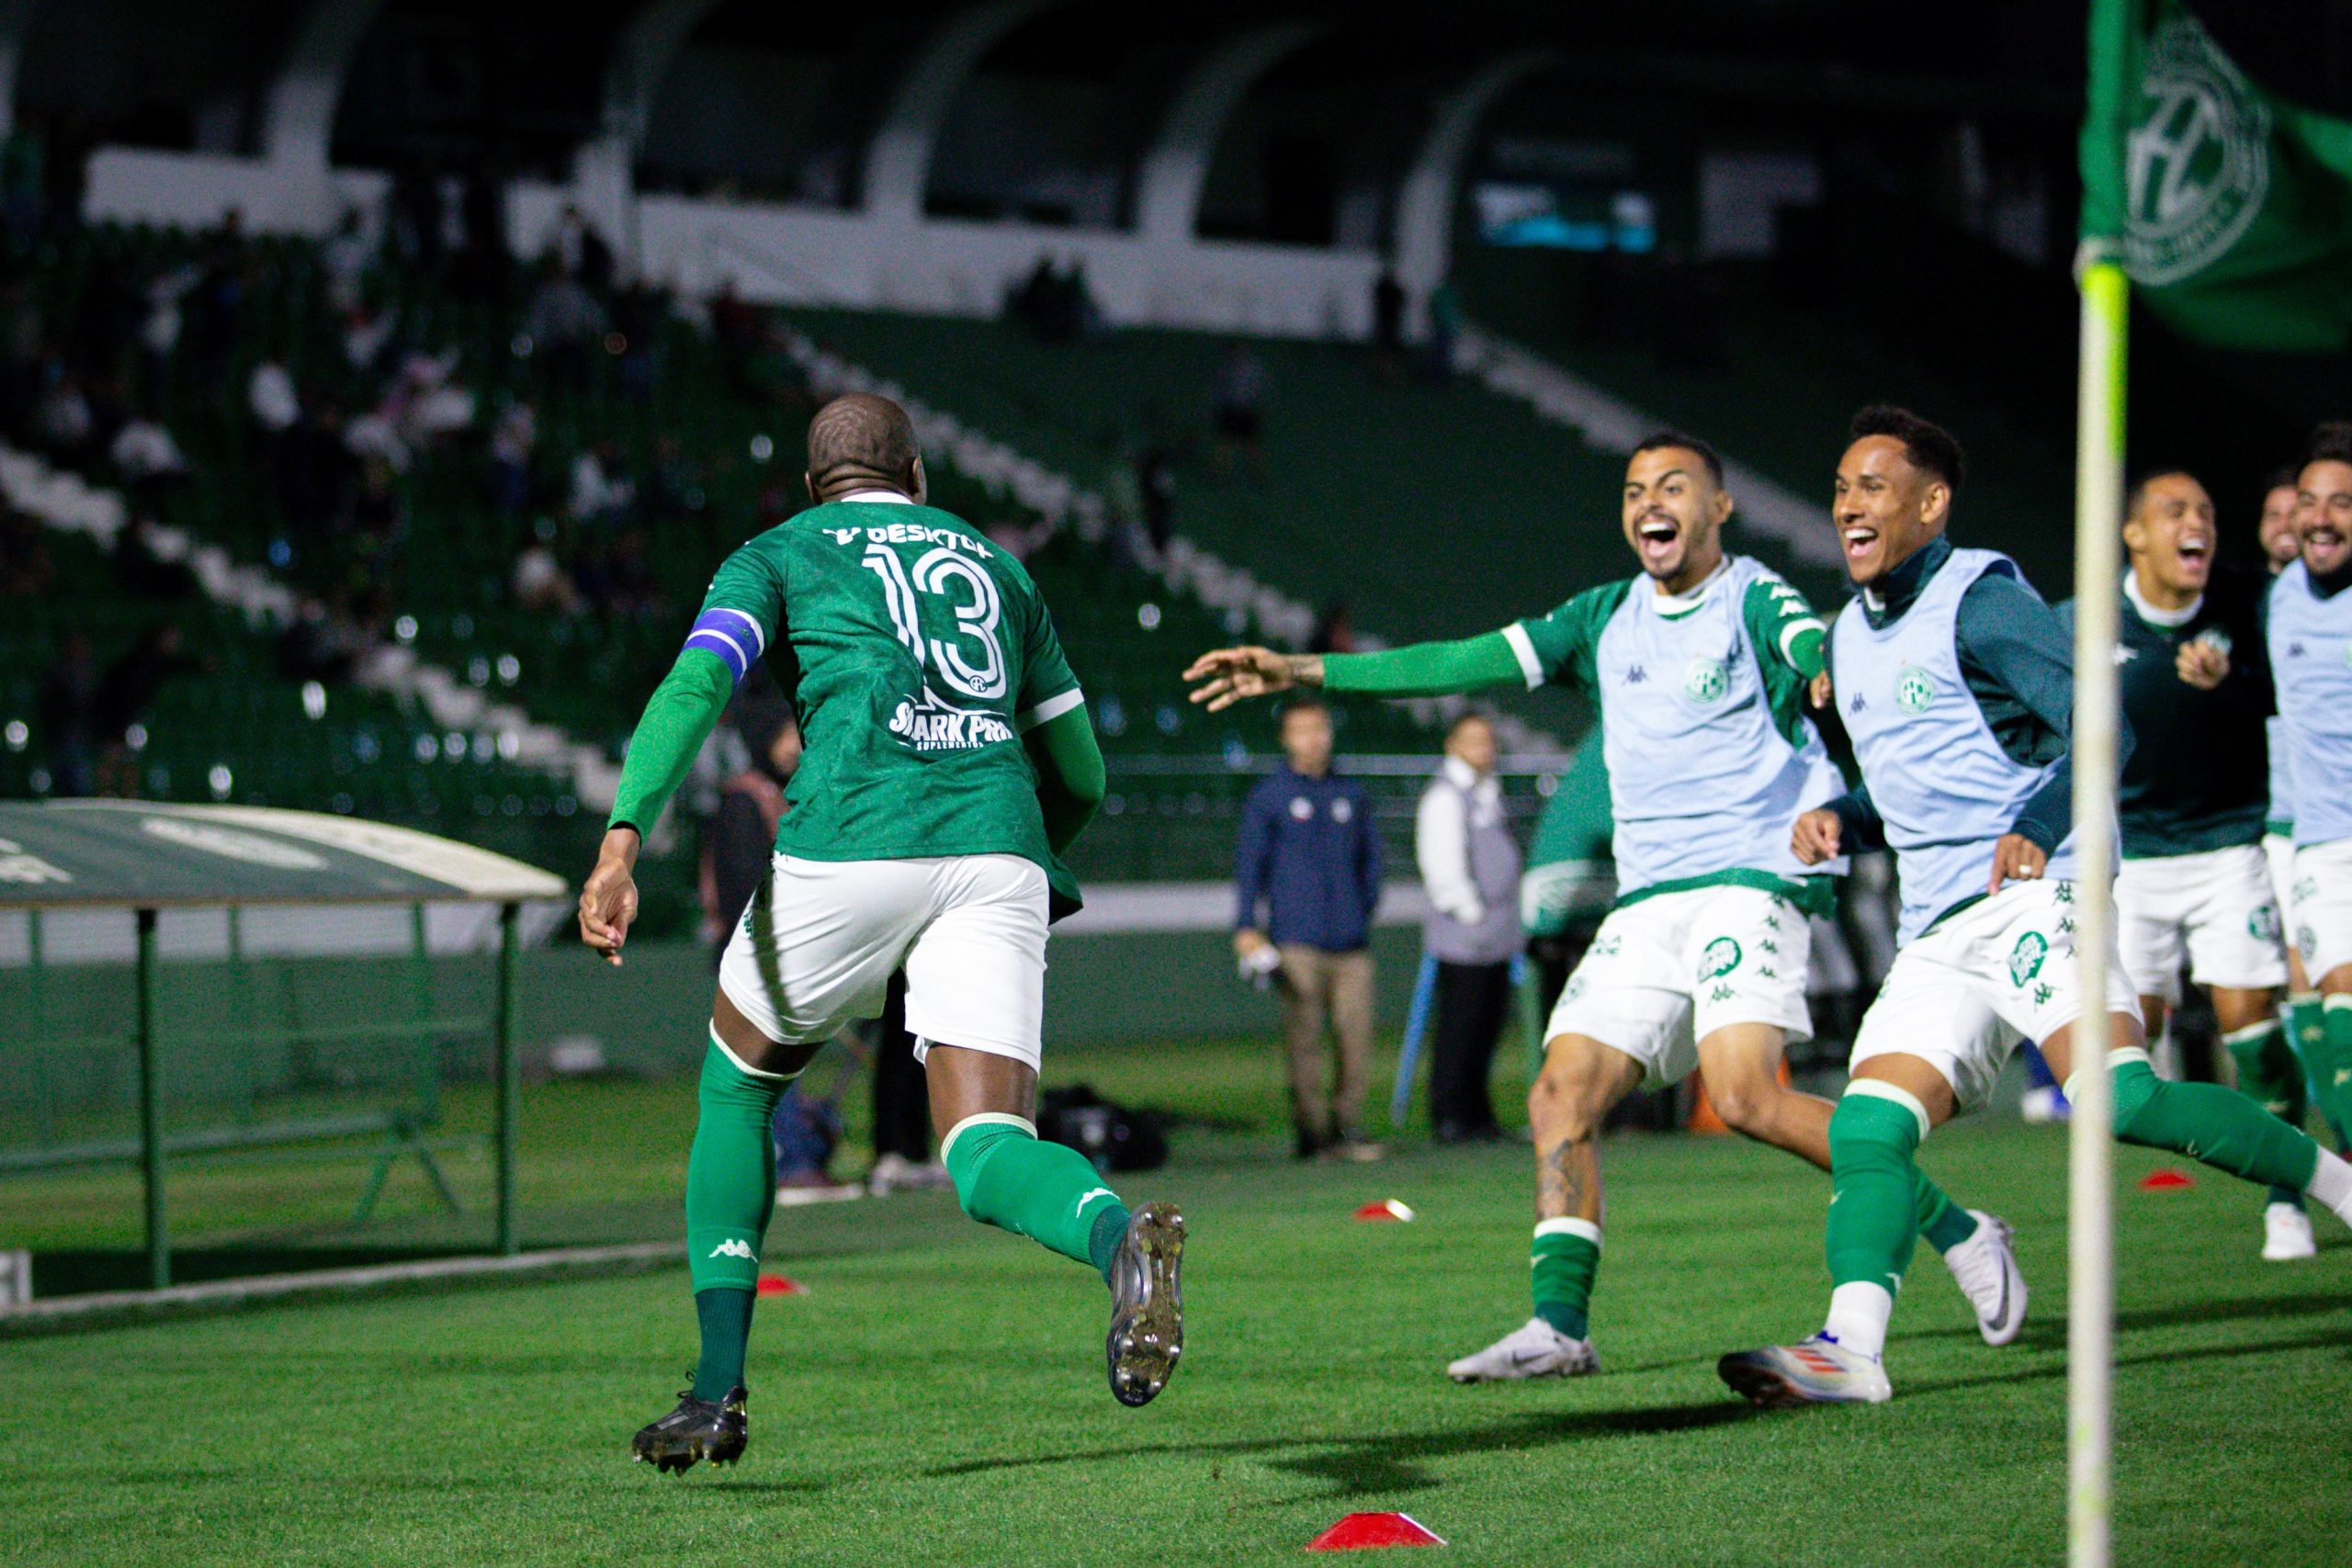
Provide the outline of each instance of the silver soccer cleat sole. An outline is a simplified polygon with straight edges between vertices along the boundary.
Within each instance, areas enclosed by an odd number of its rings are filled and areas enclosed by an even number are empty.
[[[1111,1392],[1121,1404],[1133,1407],[1149,1403],[1167,1385],[1182,1353],[1182,1322],[1180,1277],[1186,1223],[1174,1204],[1152,1201],[1134,1212],[1113,1261],[1114,1310],[1105,1346]]]

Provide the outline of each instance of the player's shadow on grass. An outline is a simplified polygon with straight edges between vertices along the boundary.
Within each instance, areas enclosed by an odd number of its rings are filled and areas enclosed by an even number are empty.
[[[2298,1294],[2229,1299],[2118,1313],[2115,1325],[2119,1334],[2188,1326],[2204,1326],[2233,1322],[2283,1320],[2341,1313],[2346,1303],[2340,1299],[2324,1295]],[[2020,1337],[2022,1343],[2038,1349],[2064,1349],[2067,1335],[2064,1319],[2045,1317],[2030,1321]]]
[[[1336,1500],[1364,1494],[1390,1495],[1434,1487],[1440,1481],[1423,1467],[1431,1461],[1500,1451],[1522,1452],[1556,1444],[1614,1437],[1677,1434],[1744,1421],[1758,1413],[1729,1398],[1699,1403],[1596,1411],[1524,1413],[1487,1426],[1343,1438],[1283,1438],[1199,1443],[1151,1443],[1067,1453],[967,1461],[930,1470],[930,1476],[946,1477],[1051,1465],[1165,1455],[1261,1457],[1272,1468],[1323,1481],[1329,1488],[1312,1497],[1285,1501]]]

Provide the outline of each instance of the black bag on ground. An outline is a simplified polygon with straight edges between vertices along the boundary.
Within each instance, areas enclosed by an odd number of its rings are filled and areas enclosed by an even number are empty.
[[[1103,1173],[1157,1169],[1169,1156],[1163,1119],[1158,1112],[1134,1111],[1102,1099],[1089,1084],[1046,1090],[1041,1096],[1037,1121],[1039,1137],[1076,1149]]]

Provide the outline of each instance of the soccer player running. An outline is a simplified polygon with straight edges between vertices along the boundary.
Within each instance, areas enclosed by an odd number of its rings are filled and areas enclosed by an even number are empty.
[[[2291,909],[2294,881],[2294,818],[2288,742],[2283,717],[2274,713],[2267,722],[2267,743],[2269,769],[2269,807],[2263,842],[2275,899],[2282,912]],[[2274,475],[2265,495],[2259,524],[2259,542],[2273,581],[2301,558],[2301,544],[2298,525],[2299,469],[2290,467]],[[2311,1063],[2324,1051],[2324,1016],[2322,999],[2305,972],[2298,947],[2290,940],[2285,948],[2289,976],[2283,1019],[2289,1041],[2308,1076]],[[2352,1150],[2352,1135],[2323,1097],[2322,1108],[2339,1151]],[[2296,1086],[2297,1104],[2305,1091],[2306,1077]],[[2269,597],[2265,593],[2266,632]]]
[[[891,975],[905,970],[907,1026],[923,1060],[942,1156],[965,1213],[1095,1268],[1113,1289],[1106,1352],[1113,1394],[1134,1406],[1159,1393],[1181,1354],[1181,1213],[1167,1202],[1129,1211],[1079,1153],[1035,1137],[1035,1112],[1048,918],[1077,908],[1077,886],[1057,859],[1102,799],[1106,776],[1084,704],[1039,592],[1022,567],[962,520],[925,504],[926,479],[908,415],[887,399],[852,394],[820,408],[808,430],[807,483],[815,505],[739,547],[720,567],[674,667],[653,694],[632,739],[598,863],[579,898],[582,938],[617,966],[638,903],[631,873],[642,840],[753,661],[787,649],[794,667],[784,672],[807,740],[767,877],[721,959],[685,1190],[686,1237],[702,1348],[692,1383],[671,1413],[636,1433],[634,1456],[667,1471],[740,1459],[748,1437],[743,1369],[763,1238],[773,1211],[769,1122],[782,1091],[842,1025],[880,1015]]]
[[[2290,922],[2300,963],[2319,994],[2324,1015],[2319,1032],[2300,1039],[2312,1087],[2324,1116],[2337,1129],[2352,1128],[2352,422],[2320,425],[2299,475],[2296,519],[2301,556],[2274,580],[2267,601],[2267,644],[2294,818]]]
[[[1588,1320],[1601,1251],[1603,1201],[1595,1139],[1611,1108],[1640,1087],[1672,1085],[1695,1069],[1726,1124],[1827,1168],[1832,1105],[1781,1086],[1778,1075],[1786,1041],[1807,1038],[1808,915],[1829,908],[1832,880],[1800,864],[1787,847],[1787,815],[1834,797],[1844,785],[1801,704],[1821,669],[1822,624],[1794,589],[1754,559],[1724,553],[1721,531],[1735,508],[1716,453],[1690,435],[1664,432],[1643,440],[1627,465],[1621,524],[1641,574],[1583,592],[1548,614],[1473,638],[1357,655],[1291,656],[1251,646],[1207,652],[1185,672],[1212,710],[1295,685],[1392,696],[1441,694],[1563,679],[1589,688],[1599,700],[1620,895],[1550,1017],[1544,1064],[1528,1099],[1538,1162],[1531,1320],[1493,1345],[1448,1366],[1460,1382],[1576,1375],[1599,1370]],[[2027,1293],[2001,1221],[1960,1208],[1916,1172],[1910,1218],[1943,1249],[1990,1343],[2007,1343],[2021,1325]]]
[[[1953,547],[1944,536],[1963,465],[1957,442],[1907,410],[1871,407],[1857,415],[1836,479],[1833,513],[1849,574],[1860,592],[1833,626],[1829,660],[1836,695],[1863,775],[1855,791],[1794,819],[1792,850],[1808,865],[1881,841],[1895,851],[1901,897],[1897,958],[1862,1023],[1850,1060],[1851,1081],[1830,1122],[1833,1187],[1826,1248],[1834,1287],[1825,1328],[1801,1343],[1724,1356],[1718,1371],[1734,1389],[1759,1404],[1887,1400],[1893,1392],[1881,1358],[1894,1301],[1917,1236],[1915,1152],[1933,1126],[1983,1103],[2020,1036],[2037,1041],[2056,1075],[2071,1081],[2084,1003],[2075,987],[2070,733],[2073,654],[2058,618],[2000,553]],[[2163,1082],[2151,1071],[2132,986],[2118,964],[2091,1012],[2086,1066],[2111,1071],[2115,1134],[2123,1141],[2180,1153],[2253,1181],[2304,1191],[2352,1223],[2352,1168],[2249,1099],[2211,1084]],[[2346,467],[2346,523],[2352,525],[2352,464]]]
[[[2202,485],[2185,470],[2159,470],[2139,479],[2127,499],[2123,537],[2131,566],[2122,581],[2118,650],[2123,716],[2135,741],[2120,784],[2121,859],[2114,887],[2120,950],[2150,1039],[2160,1037],[2186,955],[2194,983],[2208,987],[2222,1036],[2235,1061],[2239,1089],[2296,1126],[2303,1122],[2303,1074],[2277,1013],[2278,990],[2287,981],[2281,920],[2260,842],[2268,807],[2265,731],[2272,703],[2267,661],[2252,655],[2262,645],[2261,583],[2214,566],[2218,536],[2213,502]],[[2266,1207],[2263,1258],[2283,1260],[2312,1257],[2316,1247],[2299,1189],[2274,1185]],[[2074,608],[2071,600],[2057,614],[2071,642]]]

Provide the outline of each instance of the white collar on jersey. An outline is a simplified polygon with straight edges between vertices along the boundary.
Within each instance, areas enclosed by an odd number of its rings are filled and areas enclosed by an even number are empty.
[[[1479,793],[1490,786],[1496,789],[1499,787],[1491,775],[1482,774],[1459,757],[1448,755],[1442,759],[1441,772],[1447,780],[1466,793]]]
[[[1719,560],[1718,567],[1698,584],[1679,594],[1668,593],[1660,591],[1654,579],[1653,604],[1659,613],[1670,616],[1690,612],[1702,604],[1713,583],[1728,570],[1731,558],[1726,555]]]
[[[915,504],[910,498],[894,491],[877,488],[857,491],[836,498],[839,502]]]
[[[2122,592],[2141,619],[2154,626],[2172,628],[2185,626],[2198,615],[2202,605],[2201,593],[2186,607],[2177,610],[2163,609],[2153,605],[2143,597],[2138,584],[2136,571],[2127,570],[2123,576]]]

